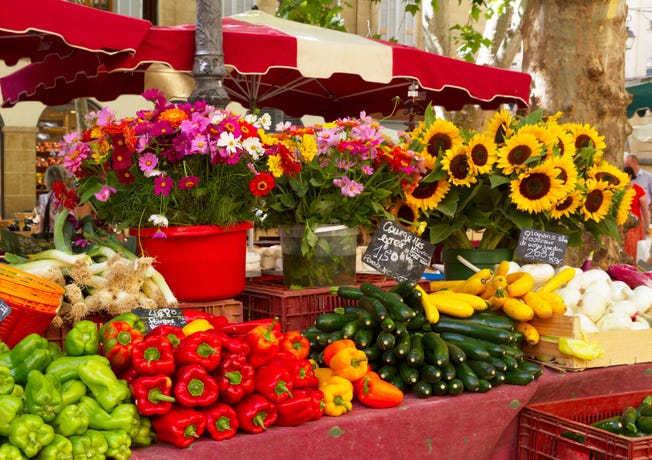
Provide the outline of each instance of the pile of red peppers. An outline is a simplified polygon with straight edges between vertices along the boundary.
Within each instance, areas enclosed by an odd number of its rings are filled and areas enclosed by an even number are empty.
[[[188,324],[183,328],[164,324],[146,333],[133,316],[118,316],[103,326],[103,354],[110,360],[115,371],[129,383],[135,403],[140,414],[150,417],[158,439],[184,449],[206,433],[216,441],[232,438],[238,432],[261,433],[273,425],[294,426],[321,418],[324,412],[325,401],[311,361],[307,358],[311,347],[308,341],[298,330],[281,333],[277,318],[230,324],[224,317],[186,308],[184,315]]]

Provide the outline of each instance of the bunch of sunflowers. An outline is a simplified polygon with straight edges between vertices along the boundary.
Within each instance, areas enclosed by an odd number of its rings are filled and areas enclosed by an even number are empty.
[[[483,131],[465,132],[452,122],[436,118],[430,106],[422,123],[409,135],[409,148],[425,158],[427,172],[404,187],[405,198],[396,204],[393,213],[401,221],[426,234],[432,244],[443,243],[444,247],[489,249],[516,247],[521,228],[531,228],[569,235],[569,246],[580,246],[582,232],[588,231],[597,239],[602,235],[618,238],[618,226],[626,222],[634,192],[627,188],[629,178],[623,171],[603,159],[605,141],[592,126],[586,124],[560,123],[561,112],[545,119],[539,111],[521,119],[502,109],[493,116]],[[481,238],[474,246],[472,239],[479,234]]]

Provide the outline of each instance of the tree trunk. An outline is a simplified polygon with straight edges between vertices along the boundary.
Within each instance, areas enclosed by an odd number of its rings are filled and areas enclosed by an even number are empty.
[[[543,109],[545,115],[562,111],[564,115],[560,121],[589,124],[596,128],[600,135],[605,136],[606,149],[604,158],[616,165],[621,166],[629,128],[625,122],[628,94],[625,89],[624,68],[627,5],[625,0],[529,0],[521,32],[523,39],[523,70],[533,77],[530,110]],[[576,266],[593,249],[597,249],[593,259],[601,267],[617,261],[623,262],[620,243],[606,239],[602,248],[588,236],[579,251],[568,251],[566,262]]]

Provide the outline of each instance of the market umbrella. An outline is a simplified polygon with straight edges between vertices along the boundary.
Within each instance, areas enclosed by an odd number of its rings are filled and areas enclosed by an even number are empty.
[[[395,110],[395,97],[406,99],[411,85],[417,85],[420,103],[431,102],[451,110],[459,109],[466,104],[476,104],[486,109],[493,109],[506,102],[523,107],[528,104],[531,77],[527,74],[485,66],[480,66],[394,43],[371,39],[278,18],[258,10],[223,18],[223,50],[228,73],[223,83],[231,99],[248,108],[269,107],[280,109],[290,116],[319,115],[329,118],[356,114],[360,112],[390,114]],[[194,56],[194,25],[173,27],[152,27],[134,55],[117,60],[106,60],[106,64],[95,71],[80,71],[71,79],[59,75],[56,65],[65,65],[65,60],[47,67],[44,63],[30,65],[0,80],[4,107],[10,107],[21,101],[40,101],[48,105],[63,104],[76,97],[94,97],[102,102],[112,100],[123,94],[138,94],[148,87],[160,87],[165,79],[178,83],[180,76],[186,75],[185,94],[165,94],[183,98],[195,86],[191,79]]]
[[[109,55],[134,53],[151,26],[149,21],[113,13],[61,0],[1,0],[0,5],[0,57],[8,66],[12,66],[25,57],[33,62],[39,62],[51,55],[63,58],[80,52],[86,59],[96,54]]]
[[[633,98],[627,109],[627,117],[630,118],[637,114],[641,117],[645,115],[646,110],[652,110],[652,81],[645,82],[626,87],[626,90],[632,94]]]

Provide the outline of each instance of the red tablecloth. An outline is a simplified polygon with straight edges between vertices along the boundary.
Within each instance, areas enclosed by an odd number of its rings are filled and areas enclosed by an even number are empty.
[[[296,427],[273,427],[259,435],[239,434],[227,441],[215,442],[205,436],[186,449],[178,449],[165,443],[146,448],[135,449],[133,458],[137,460],[168,458],[229,458],[284,459],[292,456],[331,459],[372,457],[376,459],[419,458],[486,460],[509,460],[517,458],[518,430],[518,415],[521,408],[532,403],[641,390],[652,389],[652,362],[636,365],[587,370],[580,372],[562,372],[546,369],[543,376],[535,382],[526,386],[503,385],[483,394],[463,394],[458,396],[434,397],[423,401],[409,394],[401,407],[390,409],[370,409],[357,405],[351,413],[340,417],[328,417]]]

